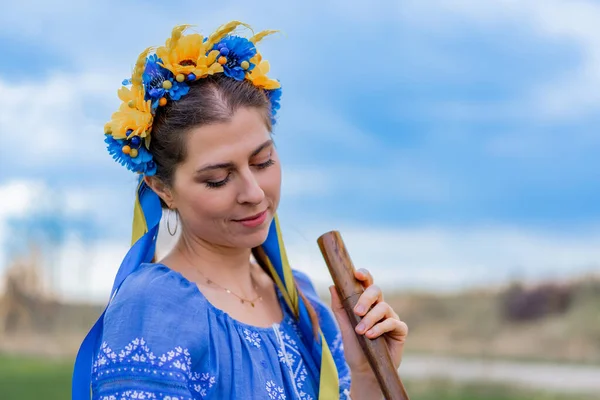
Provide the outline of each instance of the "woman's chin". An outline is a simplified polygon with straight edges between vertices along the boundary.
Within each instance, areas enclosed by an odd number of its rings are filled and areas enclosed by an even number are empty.
[[[262,245],[266,240],[268,236],[272,219],[273,218],[269,218],[261,227],[257,228],[251,232],[249,232],[238,235],[237,241],[240,245],[239,247],[253,248]]]

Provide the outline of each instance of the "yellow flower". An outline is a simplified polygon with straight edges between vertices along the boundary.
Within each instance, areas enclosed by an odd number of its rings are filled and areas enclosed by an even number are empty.
[[[220,53],[218,50],[212,50],[208,54],[202,53],[197,62],[197,69],[193,71],[197,78],[200,78],[217,73],[223,73],[223,67],[220,63],[216,62],[218,57]]]
[[[187,75],[203,67],[203,65],[198,65],[199,61],[206,57],[206,51],[203,42],[203,36],[199,34],[190,34],[179,38],[173,37],[167,40],[166,45],[156,49],[156,54],[162,61],[161,65],[165,68],[172,72],[174,76],[181,74]],[[176,27],[173,32],[178,32]]]
[[[195,75],[197,79],[217,73],[223,72],[223,68],[220,64],[216,62],[219,52],[216,50],[208,52],[209,46],[208,42],[204,42],[204,37],[199,34],[182,35],[183,31],[189,27],[189,25],[181,25],[175,27],[172,32],[171,38],[166,41],[165,45],[156,49],[156,54],[162,60],[158,63],[171,72],[176,78],[180,73],[186,77],[191,73]]]
[[[246,79],[250,80],[254,86],[268,90],[272,90],[280,88],[281,86],[279,82],[275,80],[269,78],[265,75],[269,72],[270,68],[268,61],[262,59],[261,55],[258,53],[249,61],[256,65],[252,71],[246,74]]]
[[[156,49],[157,56],[161,59],[162,63],[158,63],[171,72],[176,77],[181,74],[187,77],[191,72],[198,79],[214,74],[223,72],[223,66],[216,61],[219,55],[219,50],[211,50],[216,43],[240,25],[249,26],[238,21],[232,21],[221,26],[212,34],[205,41],[203,36],[199,34],[195,34],[183,35],[183,32],[191,25],[180,25],[175,27],[172,31],[171,37],[166,41],[165,45]]]
[[[123,101],[118,111],[112,114],[111,120],[105,127],[105,132],[109,132],[116,139],[125,139],[134,135],[149,139],[149,134],[152,126],[153,118],[151,111],[151,100],[144,101],[143,88],[133,87],[130,89],[126,87],[122,87],[118,92],[119,98]]]

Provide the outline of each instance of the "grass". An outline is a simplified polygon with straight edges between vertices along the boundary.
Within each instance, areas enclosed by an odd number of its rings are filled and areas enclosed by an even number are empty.
[[[479,383],[468,383],[458,384],[453,382],[438,380],[440,381],[409,381],[404,383],[411,400],[521,400],[590,400],[594,397],[580,395],[551,393],[506,387],[502,385]]]
[[[0,400],[65,400],[70,398],[70,383],[72,364],[72,360],[47,360],[0,355]],[[591,397],[551,394],[520,390],[497,385],[479,384],[458,384],[446,381],[406,381],[405,386],[412,400],[568,400],[591,400]]]
[[[5,400],[36,400],[40,399],[49,400],[65,400],[70,398],[71,389],[70,387],[72,367],[72,361],[58,360],[43,360],[32,358],[9,356],[4,356],[0,355],[0,399]]]

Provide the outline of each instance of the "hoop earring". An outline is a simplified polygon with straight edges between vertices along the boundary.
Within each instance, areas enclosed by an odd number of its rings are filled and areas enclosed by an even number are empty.
[[[171,231],[170,222],[171,218],[170,217],[173,212],[173,210],[169,208],[169,212],[167,218],[167,229],[170,235],[173,236],[177,233],[177,232],[179,221],[178,213],[175,210],[174,212],[176,216],[176,224],[175,229],[172,233]]]

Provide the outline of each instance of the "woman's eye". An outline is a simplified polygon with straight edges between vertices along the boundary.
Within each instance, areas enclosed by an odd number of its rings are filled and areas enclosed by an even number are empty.
[[[217,182],[211,181],[206,181],[205,183],[208,188],[217,188],[223,186],[228,182],[230,178],[230,174],[228,174],[226,178],[220,181],[215,181]]]
[[[260,164],[256,164],[256,167],[260,169],[266,168],[274,164],[276,162],[272,159],[269,159],[269,160],[265,162]]]
[[[226,178],[220,181],[206,181],[205,184],[208,188],[216,188],[224,186],[230,179],[231,173],[229,173]],[[255,164],[255,166],[259,169],[264,169],[269,167],[275,164],[275,162],[273,159],[269,159],[269,160],[263,163]]]

